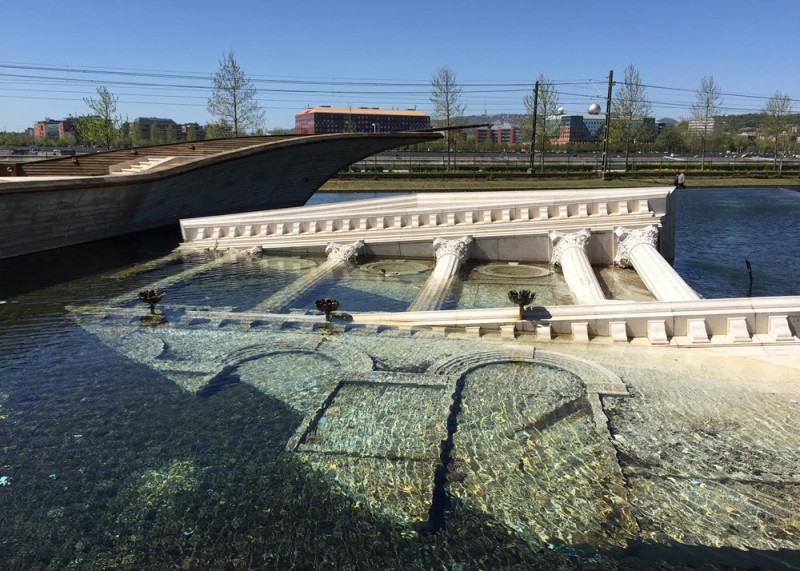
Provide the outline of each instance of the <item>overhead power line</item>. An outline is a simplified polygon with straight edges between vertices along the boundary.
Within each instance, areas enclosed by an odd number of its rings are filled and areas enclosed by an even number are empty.
[[[123,104],[178,106],[202,108],[212,86],[213,74],[204,72],[83,66],[10,62],[0,62],[0,97],[7,99],[32,99],[56,101],[78,101],[94,95],[94,90],[100,86],[115,88]],[[423,107],[430,105],[430,79],[339,78],[251,75],[250,79],[258,86],[258,100],[264,108],[285,110],[298,109],[325,102],[345,107],[365,105],[398,108]],[[491,81],[476,79],[459,83],[462,99],[467,106],[491,109],[493,113],[525,113],[522,97],[531,92],[534,82],[520,79]],[[578,106],[604,99],[598,89],[607,79],[568,79],[551,80],[558,89],[563,105]],[[660,95],[648,103],[662,110],[689,111],[692,107],[697,90],[654,84],[641,84],[647,89]],[[721,109],[727,113],[760,112],[756,105],[768,101],[771,96],[743,93],[723,92],[724,99]],[[800,99],[790,98],[791,102],[798,103]],[[614,85],[626,85],[623,80]]]

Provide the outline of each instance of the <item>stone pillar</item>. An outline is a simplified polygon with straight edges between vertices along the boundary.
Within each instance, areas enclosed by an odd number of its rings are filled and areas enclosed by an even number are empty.
[[[699,295],[687,284],[674,269],[661,255],[656,248],[659,230],[655,224],[635,230],[630,230],[620,227],[614,231],[618,238],[617,252],[614,260],[615,264],[624,267],[633,267],[646,285],[659,301],[689,301],[701,299]]]
[[[549,237],[553,246],[553,250],[550,262],[554,265],[560,265],[565,279],[577,304],[593,305],[603,303],[607,301],[600,285],[592,268],[586,251],[591,234],[590,229],[584,229],[577,232],[567,234],[554,230],[549,233]]]
[[[335,271],[342,270],[346,271],[353,267],[353,261],[364,246],[364,242],[360,240],[349,244],[329,243],[326,249],[327,261],[312,269],[292,283],[272,295],[267,299],[253,308],[253,311],[262,312],[278,312],[286,308],[291,302],[299,297]]]
[[[458,276],[458,272],[462,263],[468,258],[470,245],[473,237],[466,236],[455,240],[447,240],[440,238],[433,239],[433,247],[436,263],[434,269],[420,292],[409,307],[407,311],[431,311],[439,309],[443,303],[446,296],[451,289]]]

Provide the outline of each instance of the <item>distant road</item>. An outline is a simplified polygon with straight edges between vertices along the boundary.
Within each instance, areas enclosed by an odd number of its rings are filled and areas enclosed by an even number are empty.
[[[405,166],[420,164],[429,165],[442,165],[446,158],[446,153],[438,152],[402,152],[388,151],[364,160],[361,165],[380,165],[386,167],[395,167],[401,169]],[[529,164],[531,156],[527,153],[501,152],[460,152],[455,155],[455,163],[463,165],[518,165]],[[657,163],[666,167],[680,168],[682,166],[699,165],[701,158],[698,154],[670,154],[648,152],[631,154],[628,160],[632,163]],[[601,166],[602,154],[598,152],[569,153],[565,152],[545,152],[545,163]],[[770,156],[753,156],[706,154],[706,165],[713,164],[739,165],[744,164],[762,165],[774,161]],[[612,168],[625,162],[625,154],[613,153],[608,156]],[[783,158],[783,165],[800,165],[800,158]],[[541,154],[537,152],[535,158],[537,162],[541,160]]]

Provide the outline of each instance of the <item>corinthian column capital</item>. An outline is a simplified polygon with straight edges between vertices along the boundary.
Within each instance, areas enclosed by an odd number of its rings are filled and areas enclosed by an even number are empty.
[[[443,255],[452,255],[458,258],[459,263],[463,263],[467,258],[469,253],[468,248],[472,241],[472,236],[467,236],[454,240],[448,240],[438,237],[434,239],[433,244],[435,259],[437,262]]]
[[[576,232],[570,233],[565,233],[555,230],[551,231],[548,235],[553,246],[553,251],[551,257],[550,263],[554,265],[559,265],[561,257],[565,250],[569,248],[580,248],[585,254],[587,251],[588,243],[592,232],[588,229],[583,229]]]
[[[617,253],[614,259],[614,264],[624,267],[628,267],[632,266],[630,259],[630,253],[633,248],[642,244],[646,244],[656,248],[658,241],[659,229],[657,225],[653,224],[648,226],[634,230],[629,230],[620,226],[614,232],[618,237]]]
[[[333,242],[329,243],[325,251],[329,260],[350,261],[356,257],[365,244],[362,240],[359,240],[350,244],[340,244]]]

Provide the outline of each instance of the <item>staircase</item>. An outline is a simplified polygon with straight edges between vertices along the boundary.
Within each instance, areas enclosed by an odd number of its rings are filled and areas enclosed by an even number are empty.
[[[149,170],[174,158],[173,156],[166,156],[164,157],[150,157],[142,159],[134,163],[122,168],[118,171],[112,174],[125,175],[137,174]]]

